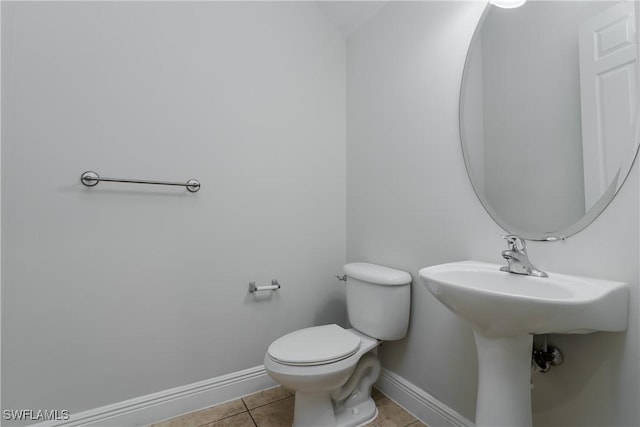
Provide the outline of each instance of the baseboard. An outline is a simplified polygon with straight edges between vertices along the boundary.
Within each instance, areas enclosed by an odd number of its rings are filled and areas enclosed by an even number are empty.
[[[195,411],[263,390],[277,386],[261,365],[256,367],[147,395],[121,402],[77,413],[71,413],[69,420],[47,421],[32,425],[31,427],[130,427],[145,426],[155,422]],[[474,427],[473,423],[426,392],[398,375],[383,368],[376,387],[393,400],[431,427]]]
[[[383,368],[379,379],[376,385],[378,389],[405,409],[430,427],[473,427],[474,423],[426,392],[410,382],[396,374]]]
[[[159,421],[202,409],[256,392],[273,387],[277,385],[268,375],[262,365],[256,367],[147,395],[114,404],[77,413],[70,414],[70,418],[65,421],[47,421],[36,424],[31,427],[79,427],[83,426],[100,427],[127,427],[144,426]]]

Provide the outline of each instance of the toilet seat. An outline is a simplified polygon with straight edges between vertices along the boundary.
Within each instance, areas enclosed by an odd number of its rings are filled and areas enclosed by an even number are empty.
[[[298,330],[285,335],[273,342],[269,347],[267,353],[272,360],[282,364],[296,366],[315,366],[333,363],[348,358],[357,352],[360,347],[361,341],[360,337],[334,324],[330,324]]]

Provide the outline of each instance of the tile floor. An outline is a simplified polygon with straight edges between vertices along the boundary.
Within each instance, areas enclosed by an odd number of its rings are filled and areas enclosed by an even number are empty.
[[[294,398],[292,394],[281,387],[263,391],[246,397],[154,424],[149,427],[286,427],[291,426],[293,419],[293,410]],[[374,388],[372,394],[378,408],[379,413],[377,418],[366,426],[377,427],[427,427],[390,399]]]

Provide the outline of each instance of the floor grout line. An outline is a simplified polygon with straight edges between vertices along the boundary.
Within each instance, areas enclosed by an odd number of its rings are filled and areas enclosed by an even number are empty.
[[[255,427],[257,427],[257,424],[246,403],[244,400],[244,398],[241,398],[241,400],[246,410],[246,411],[249,415],[254,426]]]
[[[257,423],[253,417],[253,416],[250,411],[247,411],[249,415],[254,426],[255,427],[257,427]]]
[[[245,404],[245,406],[249,412],[258,408],[259,408],[270,405],[271,404],[284,400],[294,397],[294,395],[290,395],[285,397],[277,399],[268,403],[256,406],[256,407],[249,409],[243,399],[243,403]]]
[[[204,427],[222,420],[236,416],[246,412],[249,412],[246,406],[246,405],[242,399],[238,399],[242,401],[243,405],[245,408],[245,410],[237,413],[226,416],[223,417],[215,420],[210,421],[204,424],[198,425],[198,427]],[[221,406],[219,405],[215,405],[207,409],[215,408],[217,406]]]

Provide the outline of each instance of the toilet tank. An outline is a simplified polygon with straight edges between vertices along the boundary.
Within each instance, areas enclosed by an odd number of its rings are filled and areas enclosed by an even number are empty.
[[[409,273],[402,271],[370,263],[357,262],[344,265],[344,272],[347,278],[346,287],[347,310],[349,321],[354,328],[371,337],[381,340],[398,340],[405,336],[408,328],[410,311],[410,286],[412,278]]]

